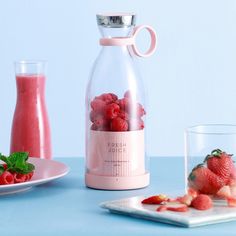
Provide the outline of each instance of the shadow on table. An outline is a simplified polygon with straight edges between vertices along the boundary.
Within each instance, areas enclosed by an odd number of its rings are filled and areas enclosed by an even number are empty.
[[[78,190],[78,191],[86,189],[84,182],[84,179],[81,177],[66,176],[61,179],[56,180],[43,184],[33,187],[30,189],[22,192],[10,194],[2,195],[0,196],[0,200],[2,201],[16,198],[20,199],[21,198],[25,200],[27,198],[31,198],[29,199],[36,198],[50,197],[51,196],[65,194],[71,190],[74,191],[74,190]]]

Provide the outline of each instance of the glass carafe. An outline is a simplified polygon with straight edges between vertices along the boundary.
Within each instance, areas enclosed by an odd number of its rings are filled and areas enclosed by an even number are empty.
[[[145,153],[145,118],[146,112],[144,87],[136,66],[134,60],[134,56],[147,56],[152,54],[155,49],[156,40],[155,33],[151,27],[147,26],[135,27],[135,20],[136,16],[133,14],[103,14],[96,17],[102,37],[99,42],[102,47],[101,51],[93,67],[86,94],[86,173],[85,180],[88,187],[103,189],[132,189],[146,187],[149,183],[149,174],[147,166],[147,159]],[[150,32],[152,41],[149,51],[145,54],[140,53],[135,45],[135,36],[142,28],[146,28]]]
[[[45,61],[21,61],[15,63],[16,80],[17,90],[17,100],[13,119],[12,123],[10,152],[18,152],[20,151],[29,152],[30,157],[36,157],[40,158],[51,159],[51,142],[50,129],[46,106],[45,99],[45,85],[46,81],[45,68]]]

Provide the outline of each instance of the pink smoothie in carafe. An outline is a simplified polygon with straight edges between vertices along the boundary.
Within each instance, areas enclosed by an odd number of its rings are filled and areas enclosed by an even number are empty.
[[[10,153],[15,152],[22,151],[29,152],[30,157],[38,157],[47,159],[51,159],[51,143],[50,130],[46,107],[44,94],[45,88],[45,82],[46,78],[44,75],[32,74],[22,74],[16,75],[17,93],[17,101],[14,115],[13,119],[11,137],[11,142]]]

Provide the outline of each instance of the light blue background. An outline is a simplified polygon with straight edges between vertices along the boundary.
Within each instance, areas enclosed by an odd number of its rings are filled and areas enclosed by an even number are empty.
[[[23,59],[48,59],[47,103],[51,122],[54,156],[84,156],[84,99],[86,85],[91,67],[99,51],[98,40],[100,36],[96,24],[95,16],[96,12],[113,11],[129,11],[138,13],[137,24],[150,24],[156,29],[158,36],[158,51],[153,57],[146,59],[140,59],[140,66],[147,89],[149,98],[149,114],[147,139],[149,155],[183,155],[183,134],[185,127],[200,123],[236,123],[236,26],[236,0],[204,0],[192,1],[188,0],[136,1],[129,0],[109,1],[102,0],[96,1],[88,0],[84,1],[74,0],[9,0],[0,2],[0,86],[1,90],[0,103],[0,150],[8,154],[11,122],[15,104],[16,96],[13,61]]]

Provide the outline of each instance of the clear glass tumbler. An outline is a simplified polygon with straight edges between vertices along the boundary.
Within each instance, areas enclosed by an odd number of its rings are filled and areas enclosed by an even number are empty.
[[[226,124],[208,124],[206,125],[200,125],[187,128],[185,132],[185,180],[186,192],[188,188],[192,188],[201,193],[217,196],[220,189],[226,185],[233,195],[235,195],[236,177],[234,164],[233,160],[236,153],[236,125]]]

